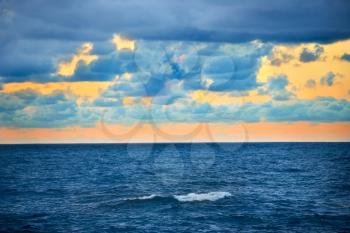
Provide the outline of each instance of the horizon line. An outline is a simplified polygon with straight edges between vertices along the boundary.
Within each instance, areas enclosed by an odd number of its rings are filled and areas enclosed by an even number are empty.
[[[287,143],[350,143],[350,139],[349,141],[260,141],[238,142],[211,142],[207,141],[200,142],[202,141],[192,142],[56,142],[44,142],[12,143],[0,143],[0,146],[7,145],[71,145],[98,144],[102,145],[107,144],[247,144],[264,143],[268,144],[269,143],[282,143],[280,144]]]

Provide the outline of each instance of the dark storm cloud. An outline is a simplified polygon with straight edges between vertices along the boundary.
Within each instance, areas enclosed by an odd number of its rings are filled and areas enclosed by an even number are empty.
[[[44,40],[52,39],[57,40],[86,40],[93,41],[104,40],[116,31],[138,39],[222,41],[239,42],[257,39],[284,42],[318,41],[322,42],[335,40],[350,37],[350,2],[346,0],[335,0],[331,1],[325,0],[306,1],[272,0],[228,1],[224,0],[214,1],[198,1],[194,0],[166,1],[158,0],[144,1],[140,0],[118,1],[107,0],[97,1],[88,0],[84,1],[77,1],[63,0],[59,1],[27,0],[20,3],[16,1],[4,1],[0,3],[1,11],[1,23],[7,35],[1,35],[8,40],[14,38],[32,38]]]

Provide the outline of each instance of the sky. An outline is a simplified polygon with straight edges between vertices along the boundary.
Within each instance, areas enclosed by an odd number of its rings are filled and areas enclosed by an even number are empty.
[[[191,142],[199,141],[226,142],[283,141],[350,141],[350,2],[346,0],[287,1],[283,0],[211,1],[117,0],[86,1],[0,0],[0,143],[69,143],[92,142]]]

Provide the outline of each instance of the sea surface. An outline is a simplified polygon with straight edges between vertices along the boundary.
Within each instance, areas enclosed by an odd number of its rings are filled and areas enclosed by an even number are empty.
[[[255,143],[209,144],[94,144],[0,145],[0,232],[350,232],[350,143]]]

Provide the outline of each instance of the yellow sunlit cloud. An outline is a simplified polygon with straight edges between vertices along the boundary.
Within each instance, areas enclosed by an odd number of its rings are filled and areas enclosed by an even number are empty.
[[[117,34],[114,34],[112,39],[112,43],[115,45],[116,49],[116,50],[121,51],[119,50],[124,50],[124,49],[133,51],[135,48],[135,41],[133,40],[128,39]]]
[[[250,91],[246,93],[235,93],[235,94],[227,92],[223,93],[213,92],[214,91],[201,90],[197,90],[195,91],[194,91],[189,94],[192,99],[200,103],[207,103],[215,105],[232,104],[242,104],[246,102],[257,103],[259,103],[264,102],[269,100],[269,96],[258,95],[257,91],[255,90]]]
[[[75,72],[80,61],[88,65],[92,62],[98,59],[98,55],[91,55],[90,52],[91,52],[93,48],[93,44],[91,43],[84,43],[80,49],[79,50],[77,54],[73,55],[73,56],[70,61],[66,62],[63,62],[58,65],[57,74],[65,77],[69,77],[73,75]]]
[[[145,105],[146,106],[150,106],[152,103],[152,98],[150,97],[142,97],[141,100],[141,104]]]
[[[124,97],[123,100],[123,104],[126,105],[130,105],[134,104],[134,98],[132,97]]]
[[[257,75],[257,82],[266,82],[269,77],[277,75],[284,74],[288,76],[289,84],[287,89],[294,91],[298,99],[313,99],[320,96],[325,96],[350,100],[349,89],[350,91],[350,63],[339,58],[345,53],[350,53],[350,40],[341,41],[330,44],[321,44],[324,50],[319,59],[315,61],[304,63],[298,60],[303,49],[306,48],[312,50],[316,44],[312,43],[297,45],[280,45],[275,47],[273,56],[282,62],[273,64],[270,58],[266,56],[262,60],[260,69]],[[325,76],[330,72],[335,73],[335,80],[332,86],[325,85],[321,85],[320,79]],[[313,80],[314,87],[309,87],[306,84],[309,80]],[[285,61],[282,61],[281,57],[285,57]]]
[[[98,97],[103,91],[107,89],[111,82],[100,82],[83,81],[79,82],[61,82],[39,83],[30,82],[14,83],[4,83],[2,93],[10,93],[24,90],[29,89],[33,90],[41,94],[51,94],[57,91],[62,91],[66,93],[69,93],[73,95],[78,97],[78,102],[80,103],[84,100],[90,101]]]
[[[126,80],[131,80],[132,78],[132,74],[127,72],[125,74],[124,72],[123,78],[124,76]]]
[[[88,101],[92,101],[101,95],[101,93],[107,89],[111,85],[115,82],[113,81],[88,81],[66,82],[51,82],[45,83],[27,82],[23,82],[3,83],[1,93],[10,93],[22,91],[29,89],[34,91],[40,94],[45,95],[52,94],[57,91],[61,91],[67,94],[70,94],[77,97],[77,104]],[[119,76],[118,74],[118,78],[122,77],[128,80],[132,80],[132,74],[127,72]],[[149,105],[151,100],[151,99],[146,97],[141,101],[145,105]],[[134,102],[131,97],[125,100],[125,104],[133,104]]]
[[[257,82],[262,83],[266,83],[270,77],[281,75],[286,75],[290,84],[285,89],[295,94],[296,98],[310,100],[320,97],[333,97],[339,99],[345,99],[350,100],[350,63],[339,58],[345,53],[350,53],[350,40],[336,42],[331,44],[324,44],[320,45],[324,50],[320,57],[316,61],[308,62],[300,62],[299,57],[305,47],[312,52],[316,44],[311,43],[296,45],[279,45],[274,47],[272,58],[268,56],[262,57],[261,66],[257,73]],[[267,93],[263,95],[258,93],[257,89],[248,91],[241,96],[233,94],[229,92],[216,92],[205,90],[200,90],[194,91],[189,94],[194,100],[203,103],[208,103],[216,105],[240,103],[244,102],[259,103],[269,101],[273,98]],[[321,83],[321,79],[331,72],[335,74],[335,82],[331,85],[325,85]],[[307,86],[307,83],[310,79],[312,83],[315,83],[314,87]],[[205,83],[209,86],[212,83]],[[205,79],[203,81],[212,81]]]

